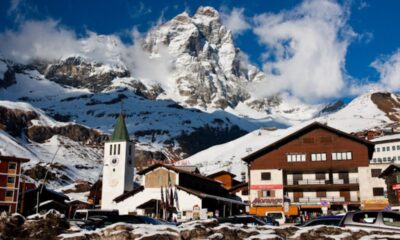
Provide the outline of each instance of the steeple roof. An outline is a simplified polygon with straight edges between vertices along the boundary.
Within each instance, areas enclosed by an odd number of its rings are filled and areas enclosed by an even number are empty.
[[[121,113],[117,119],[114,129],[114,131],[110,140],[111,141],[113,142],[118,141],[129,141],[129,136],[125,122],[125,120],[123,114]]]

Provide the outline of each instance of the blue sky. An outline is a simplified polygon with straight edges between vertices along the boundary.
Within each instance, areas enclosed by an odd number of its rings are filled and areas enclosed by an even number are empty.
[[[26,22],[34,21],[38,22],[54,20],[57,26],[76,34],[76,38],[86,37],[88,30],[97,34],[116,35],[127,44],[131,43],[130,31],[135,27],[144,34],[150,29],[161,22],[165,22],[181,12],[185,11],[192,15],[199,6],[211,6],[219,10],[226,24],[233,23],[232,27],[239,27],[233,31],[235,43],[249,58],[251,62],[267,72],[271,72],[271,78],[285,83],[276,91],[287,90],[303,99],[307,98],[302,89],[315,85],[317,90],[313,94],[319,99],[337,97],[349,97],[372,88],[382,88],[393,91],[400,90],[400,31],[398,27],[400,20],[400,1],[391,0],[383,1],[376,0],[332,1],[326,6],[320,1],[284,1],[280,0],[246,1],[156,1],[152,0],[142,1],[112,1],[92,0],[84,1],[14,0],[10,1],[4,0],[0,2],[0,30],[3,42],[11,38],[4,38],[5,32],[18,32]],[[316,58],[307,57],[307,41],[315,42],[318,49],[310,48]],[[303,82],[304,87],[292,86],[297,81],[294,77],[316,79]],[[280,72],[280,77],[274,76],[275,72]],[[290,58],[294,56],[293,61],[288,61],[288,53]],[[322,71],[312,71],[314,67]],[[317,44],[326,42],[326,46]],[[271,24],[274,19],[278,23]],[[321,17],[318,13],[325,13]],[[307,72],[300,69],[309,69]],[[240,23],[242,27],[234,23]]]

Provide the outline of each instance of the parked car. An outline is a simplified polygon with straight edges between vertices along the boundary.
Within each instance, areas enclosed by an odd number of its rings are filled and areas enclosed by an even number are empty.
[[[119,215],[119,211],[117,210],[110,210],[92,209],[78,209],[80,210],[76,210],[73,217],[73,220],[86,220],[91,217],[96,216],[117,216]]]
[[[98,228],[102,228],[113,224],[116,223],[142,224],[161,225],[165,225],[165,223],[153,218],[145,216],[125,215],[121,215],[119,216],[96,216],[89,218],[81,228],[88,230],[93,230]]]
[[[317,218],[316,218],[302,224],[297,224],[294,226],[301,227],[305,227],[321,225],[332,226],[339,226],[341,219],[342,221],[343,216],[322,216]]]
[[[277,221],[271,217],[266,216],[262,218],[263,221],[267,223],[267,225],[274,226],[278,226],[280,225],[278,221]]]
[[[400,215],[398,212],[388,211],[360,211],[358,212],[348,212],[340,222],[340,226],[344,226],[365,227],[380,230],[400,231]]]
[[[282,225],[286,222],[286,218],[284,212],[282,211],[269,211],[265,213],[265,216],[270,217],[279,222],[280,225]]]
[[[267,225],[269,224],[257,216],[249,215],[240,215],[238,216],[233,216],[225,218],[219,218],[218,221],[220,223],[230,223],[235,224],[254,225]]]

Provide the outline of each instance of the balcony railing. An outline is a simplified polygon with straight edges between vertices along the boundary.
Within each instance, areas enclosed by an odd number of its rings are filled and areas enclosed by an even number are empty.
[[[334,184],[357,184],[358,182],[358,178],[351,178],[347,179],[335,179],[329,180],[325,179],[321,180],[310,179],[298,180],[287,180],[287,185],[315,185]]]
[[[345,198],[343,197],[301,197],[300,199],[299,197],[299,202],[306,203],[321,203],[322,201],[331,202],[345,202]]]

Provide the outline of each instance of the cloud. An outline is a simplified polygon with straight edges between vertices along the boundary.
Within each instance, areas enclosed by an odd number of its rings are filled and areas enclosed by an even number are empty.
[[[383,56],[377,59],[373,62],[372,61],[371,66],[377,70],[379,72],[380,76],[379,82],[378,82],[382,87],[392,91],[399,91],[400,89],[400,49],[399,49],[391,55],[389,56]]]
[[[231,30],[234,35],[239,35],[250,28],[251,26],[246,19],[246,18],[243,13],[244,12],[244,8],[233,8],[231,12],[228,13],[226,9],[221,12],[221,18],[222,22],[227,28]]]
[[[4,57],[18,62],[25,63],[35,59],[41,59],[52,60],[60,58],[61,56],[78,54],[80,47],[74,32],[65,28],[60,27],[58,22],[53,20],[48,20],[46,21],[28,21],[22,24],[17,31],[6,31],[0,34],[0,42],[3,42],[0,46],[0,51]]]
[[[262,14],[254,17],[255,26],[253,30],[261,44],[265,46],[267,50],[262,55],[264,62],[263,69],[266,74],[266,81],[254,85],[253,89],[260,95],[268,95],[279,92],[286,91],[292,95],[306,101],[317,101],[342,95],[347,78],[344,67],[347,49],[355,34],[347,23],[349,12],[348,7],[340,5],[332,1],[305,1],[292,9],[275,14],[271,13]]]
[[[65,59],[69,57],[78,56],[88,59],[88,60],[111,65],[130,70],[133,75],[142,79],[149,84],[154,84],[168,78],[171,68],[171,60],[167,51],[163,49],[159,49],[157,54],[151,55],[141,47],[144,35],[138,31],[136,27],[132,28],[130,35],[134,43],[128,44],[123,43],[118,35],[114,34],[106,35],[100,35],[94,32],[88,31],[82,36],[78,36],[73,30],[61,25],[59,22],[51,19],[43,21],[25,21],[16,31],[8,30],[0,34],[0,56],[13,61],[26,64],[36,60],[53,62]]]

